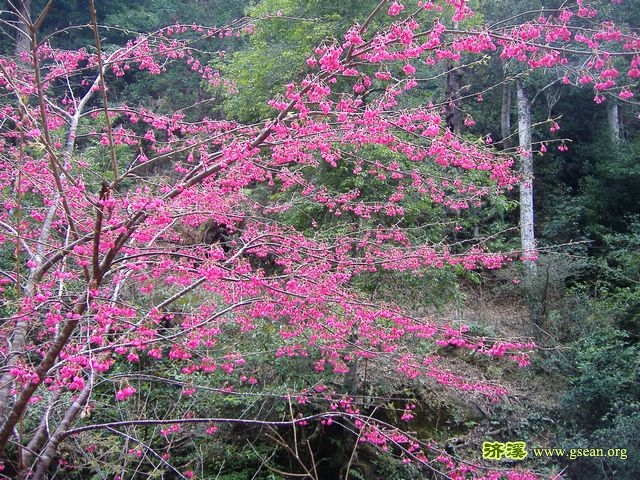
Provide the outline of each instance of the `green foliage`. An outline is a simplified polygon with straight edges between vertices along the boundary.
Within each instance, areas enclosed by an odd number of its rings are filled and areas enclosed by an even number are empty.
[[[577,478],[585,472],[602,472],[598,478],[636,478],[640,472],[640,445],[638,441],[640,429],[640,405],[637,400],[640,396],[640,346],[638,334],[638,292],[637,288],[633,293],[623,290],[600,301],[587,301],[579,336],[570,346],[569,360],[573,370],[569,379],[569,385],[563,397],[563,416],[567,420],[561,433],[564,448],[627,448],[628,459],[624,460],[613,458],[583,458],[569,464],[569,471]],[[629,332],[626,326],[633,326],[637,333]]]
[[[125,1],[120,5],[111,6],[105,10],[105,23],[109,25],[115,25],[132,32],[151,32],[161,27],[174,24],[184,24],[189,25],[194,24],[210,26],[223,26],[240,17],[249,0],[184,0],[180,2],[165,0],[144,0],[135,4]],[[120,4],[122,0],[117,1],[111,0],[111,3]]]
[[[578,340],[573,347],[575,366],[577,373],[572,380],[570,389],[567,395],[567,402],[587,428],[598,427],[619,401],[632,400],[640,393],[636,378],[638,367],[637,363],[640,350],[628,334],[613,327],[604,326]]]
[[[625,232],[630,225],[633,216],[640,213],[636,197],[637,187],[640,181],[640,168],[637,160],[640,153],[640,144],[634,139],[613,145],[608,129],[602,127],[606,124],[606,108],[602,106],[594,108],[591,96],[584,93],[563,92],[563,95],[555,106],[553,114],[562,113],[561,136],[572,139],[569,151],[562,153],[547,154],[538,164],[538,198],[537,203],[540,213],[540,224],[542,237],[558,243],[587,238],[595,242],[594,247],[598,248],[604,234]],[[637,119],[628,119],[622,113],[623,127],[632,133],[637,127]]]
[[[604,142],[593,146],[594,150],[591,157],[586,157],[585,168],[587,175],[580,187],[582,193],[581,202],[585,210],[584,221],[588,229],[597,240],[602,231],[607,232],[623,232],[628,225],[630,215],[640,215],[640,207],[637,201],[637,188],[640,183],[640,166],[637,161],[640,154],[640,145],[632,144],[621,146],[612,150],[610,144]]]
[[[373,460],[372,465],[374,471],[378,478],[383,478],[386,480],[400,480],[413,479],[417,480],[431,478],[431,475],[422,469],[414,463],[403,463],[389,454],[380,452]],[[365,477],[368,479],[373,477]]]
[[[439,269],[433,269],[417,272],[405,273],[381,270],[373,274],[361,275],[354,280],[354,286],[359,290],[378,300],[393,301],[399,301],[404,305],[418,309],[428,307],[442,307],[461,302],[464,297],[461,287],[462,279],[471,277],[475,274],[461,268],[447,266]]]
[[[278,93],[282,93],[286,84],[303,76],[308,68],[305,61],[316,46],[324,39],[331,38],[344,33],[353,22],[354,18],[364,17],[376,2],[370,0],[358,2],[352,0],[341,2],[331,2],[311,0],[266,0],[258,3],[247,10],[247,14],[256,20],[256,29],[245,48],[230,55],[216,65],[226,78],[233,80],[237,87],[237,91],[229,92],[221,91],[215,92],[223,97],[222,108],[227,116],[245,122],[257,121],[273,114],[273,110],[266,103]]]

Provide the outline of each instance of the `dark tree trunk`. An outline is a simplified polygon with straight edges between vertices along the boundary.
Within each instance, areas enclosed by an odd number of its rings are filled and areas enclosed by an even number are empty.
[[[463,119],[461,107],[461,98],[463,74],[460,69],[456,67],[450,60],[447,64],[447,68],[445,92],[446,102],[446,122],[448,129],[454,133],[458,134],[462,131],[463,123]]]

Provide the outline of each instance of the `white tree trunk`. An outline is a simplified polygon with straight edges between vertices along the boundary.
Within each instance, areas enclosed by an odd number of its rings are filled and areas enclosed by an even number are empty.
[[[29,29],[29,19],[31,11],[31,0],[23,0],[19,1],[15,12],[17,17],[15,24],[16,31],[15,36],[16,45],[15,50],[16,55],[19,55],[25,52],[29,52],[31,48],[31,37]]]
[[[534,229],[534,201],[533,181],[534,177],[533,170],[532,141],[532,124],[531,105],[522,81],[517,80],[517,101],[520,168],[521,181],[520,186],[520,222],[522,257],[527,270],[528,281],[532,282],[537,273],[537,253]]]
[[[614,98],[610,98],[608,102],[608,121],[611,139],[614,144],[618,143],[620,140],[621,131],[620,133],[619,111],[617,102]]]
[[[507,150],[512,147],[511,126],[511,110],[512,84],[507,79],[507,75],[505,70],[503,77],[502,105],[501,112],[501,132],[503,148]]]

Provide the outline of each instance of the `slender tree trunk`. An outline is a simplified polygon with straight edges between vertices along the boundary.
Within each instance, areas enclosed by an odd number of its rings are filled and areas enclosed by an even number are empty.
[[[614,145],[620,142],[621,136],[619,117],[619,110],[617,101],[613,97],[607,101],[608,107],[608,121],[611,140]]]
[[[14,381],[11,369],[22,356],[31,319],[25,318],[18,321],[8,341],[9,351],[5,360],[2,375],[0,375],[0,456],[31,398],[38,387],[38,383],[28,384],[19,395],[12,399],[10,392]],[[53,197],[37,242],[38,246],[29,260],[36,262],[36,266],[32,267],[21,294],[25,296],[33,296],[38,280],[38,275],[44,256],[44,251],[51,233],[51,227],[56,211],[60,207],[62,196],[58,191]],[[100,76],[95,79],[93,86],[77,104],[74,115],[69,117],[69,126],[65,154],[66,158],[71,156],[74,150],[78,126],[86,105],[94,95]],[[53,354],[54,350],[58,352],[64,347],[64,337],[68,338],[73,331],[75,322],[69,321],[57,336],[54,346],[39,366],[36,372],[42,381],[57,357],[57,353]],[[21,7],[26,4],[30,7],[30,0],[20,3]],[[36,46],[35,33],[27,30],[34,38],[33,42]],[[31,49],[31,38],[25,43]],[[25,452],[26,458],[30,457],[30,452]],[[81,303],[84,308],[85,299]]]
[[[521,179],[519,191],[520,209],[520,222],[522,259],[525,267],[524,278],[524,284],[532,322],[533,325],[540,325],[541,321],[540,307],[541,299],[537,293],[537,278],[538,274],[536,241],[534,229],[534,197],[533,182],[534,178],[532,148],[532,122],[531,103],[521,79],[516,84],[517,96],[520,170]],[[537,334],[537,330],[534,330],[533,334]]]
[[[15,38],[16,42],[15,52],[18,56],[25,52],[29,52],[31,47],[31,37],[29,29],[31,9],[31,4],[32,0],[20,0],[18,3],[16,12],[17,18],[15,22],[16,34]]]
[[[457,134],[461,133],[463,124],[463,119],[461,107],[461,100],[462,82],[463,74],[455,65],[451,60],[446,65],[447,70],[445,91],[446,103],[446,122],[450,131]]]
[[[506,78],[506,73],[505,71],[503,78],[501,118],[501,132],[503,148],[506,150],[510,149],[513,145],[511,138],[511,125],[512,85]]]
[[[32,480],[44,480],[47,476],[47,472],[57,453],[59,447],[65,436],[66,431],[80,413],[87,403],[92,391],[95,379],[95,372],[87,380],[84,387],[74,400],[55,430],[49,438],[38,458],[35,467],[35,471],[31,477]],[[24,480],[27,480],[29,472],[25,472]]]
[[[536,242],[534,230],[534,205],[533,178],[534,180],[532,149],[532,117],[530,100],[520,79],[517,84],[518,119],[520,170],[521,179],[520,188],[520,221],[522,254],[528,273],[533,278],[536,273]]]

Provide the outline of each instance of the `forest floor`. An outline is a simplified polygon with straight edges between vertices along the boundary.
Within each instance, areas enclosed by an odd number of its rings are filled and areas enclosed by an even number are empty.
[[[530,447],[554,448],[559,446],[556,434],[562,422],[559,414],[567,379],[554,368],[548,368],[547,363],[550,354],[557,358],[560,347],[548,333],[534,324],[527,306],[514,289],[485,288],[479,285],[464,290],[462,300],[440,309],[436,314],[439,321],[456,325],[468,325],[471,334],[492,338],[519,341],[534,341],[538,346],[531,354],[531,365],[520,368],[515,362],[475,355],[471,352],[457,351],[443,357],[444,364],[463,377],[499,384],[509,392],[496,403],[472,395],[448,394],[455,420],[449,439],[441,436],[448,450],[452,450],[464,458],[472,458],[487,466],[495,467],[495,461],[482,459],[482,442],[504,442],[524,441],[530,453]],[[560,469],[552,458],[530,458],[521,462],[507,459],[500,461],[503,467],[521,467],[541,471],[546,476]]]

